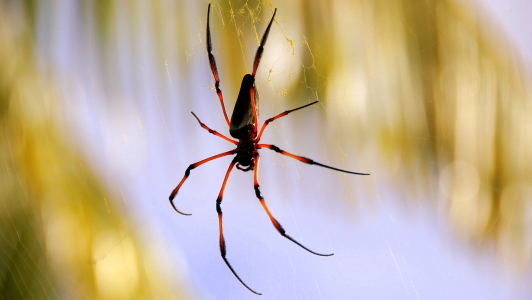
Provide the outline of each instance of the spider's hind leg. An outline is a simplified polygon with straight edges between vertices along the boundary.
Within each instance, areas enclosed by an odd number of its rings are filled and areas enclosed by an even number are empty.
[[[262,195],[260,191],[260,187],[258,179],[259,156],[255,156],[254,161],[255,159],[254,178],[254,187],[256,195],[267,214],[274,226],[282,236],[283,236],[309,252],[321,256],[332,256],[334,253],[328,254],[321,254],[313,251],[298,242],[290,236],[289,236],[281,225],[273,216],[269,210]]]
[[[218,216],[219,224],[219,233],[220,235],[219,240],[221,256],[230,270],[231,270],[235,277],[249,290],[254,293],[258,295],[263,295],[257,292],[256,292],[246,285],[238,275],[229,262],[226,257],[226,250],[225,241],[223,233],[223,216],[221,208],[221,204],[226,184],[229,177],[231,171],[237,162],[237,158],[234,158],[229,167],[227,171],[220,191],[216,201],[216,208]]]

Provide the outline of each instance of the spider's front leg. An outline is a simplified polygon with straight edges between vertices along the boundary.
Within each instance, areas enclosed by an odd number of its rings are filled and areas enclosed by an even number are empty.
[[[210,29],[210,11],[211,5],[209,2],[208,10],[207,23],[206,38],[207,40],[206,45],[208,54],[209,62],[213,76],[215,80],[215,87],[221,106],[224,116],[226,122],[229,127],[230,123],[225,107],[222,92],[220,88],[220,81],[218,72],[216,64],[215,58],[212,52],[212,45]]]

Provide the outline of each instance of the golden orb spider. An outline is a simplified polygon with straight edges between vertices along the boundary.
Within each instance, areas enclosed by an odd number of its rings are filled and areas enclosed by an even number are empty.
[[[221,255],[226,264],[238,280],[253,293],[260,295],[244,283],[227,260],[225,242],[223,234],[222,215],[221,205],[226,184],[233,167],[245,172],[254,170],[254,187],[256,196],[276,229],[283,236],[309,252],[321,256],[330,256],[334,254],[320,254],[309,249],[289,236],[278,221],[274,218],[268,208],[260,191],[258,176],[259,158],[258,149],[266,148],[308,164],[315,165],[341,172],[359,175],[370,175],[365,173],[357,173],[336,168],[319,163],[311,159],[289,153],[272,144],[259,144],[262,134],[269,123],[290,113],[317,103],[318,101],[287,111],[265,121],[258,132],[258,95],[255,85],[255,75],[262,56],[267,38],[276,13],[276,8],[263,36],[255,56],[252,73],[244,76],[234,109],[230,121],[227,115],[220,86],[220,81],[214,55],[212,53],[212,48],[210,28],[210,5],[209,3],[207,21],[207,49],[210,65],[215,81],[215,87],[230,134],[236,141],[208,127],[192,112],[193,115],[201,126],[212,134],[222,138],[236,145],[235,149],[210,157],[192,164],[186,169],[184,177],[170,195],[169,199],[172,206],[177,212],[183,215],[189,215],[178,210],[175,206],[173,201],[179,190],[190,174],[191,170],[207,162],[226,156],[236,154],[229,166],[216,201],[216,208],[218,215],[220,236],[219,240]]]

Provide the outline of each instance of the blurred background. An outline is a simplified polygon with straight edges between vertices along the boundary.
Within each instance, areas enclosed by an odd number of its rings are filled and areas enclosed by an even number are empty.
[[[231,114],[243,75],[251,71],[253,56],[274,8],[278,9],[257,75],[261,120],[313,101],[320,103],[275,121],[267,128],[262,141],[322,163],[357,172],[368,172],[370,176],[354,176],[304,164],[266,149],[261,151],[260,184],[269,208],[290,235],[316,252],[336,254],[331,257],[314,256],[278,235],[254,194],[252,174],[233,170],[222,203],[228,258],[244,282],[264,296],[254,296],[237,281],[220,257],[215,201],[231,158],[225,157],[195,168],[175,199],[177,208],[193,216],[181,216],[172,209],[167,198],[190,164],[231,149],[233,145],[203,130],[189,112],[193,111],[211,128],[228,135],[205,50],[207,1],[156,0],[152,1],[1,1],[0,6],[0,127],[1,153],[0,266],[2,299],[259,299],[530,299],[532,237],[532,136],[531,67],[532,43],[528,22],[532,8],[526,1],[399,0],[395,1],[342,0],[328,1],[212,1],[211,32],[227,111]]]

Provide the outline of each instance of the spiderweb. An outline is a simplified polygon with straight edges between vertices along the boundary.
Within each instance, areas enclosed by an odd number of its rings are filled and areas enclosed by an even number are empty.
[[[348,299],[353,297],[414,299],[429,298],[493,298],[526,297],[531,291],[525,284],[529,271],[531,247],[530,166],[530,80],[509,51],[499,47],[503,38],[487,25],[478,9],[448,1],[400,2],[356,1],[287,2],[263,1],[220,1],[212,3],[211,22],[213,45],[229,116],[243,75],[249,72],[258,43],[274,8],[278,9],[257,76],[261,120],[316,100],[321,102],[273,122],[264,134],[263,141],[322,163],[349,170],[372,173],[369,177],[347,175],[301,163],[267,150],[261,150],[260,185],[269,208],[291,236],[316,252],[335,252],[332,258],[313,256],[280,236],[272,226],[254,194],[252,174],[233,170],[222,203],[228,258],[242,279],[266,298]],[[102,231],[89,252],[91,260],[79,277],[94,282],[86,289],[65,269],[49,271],[55,275],[46,283],[46,271],[30,271],[38,280],[16,286],[20,290],[42,289],[45,295],[135,296],[135,289],[120,295],[124,281],[116,283],[110,279],[117,269],[131,275],[130,265],[161,265],[129,280],[139,286],[182,280],[202,298],[242,299],[250,296],[222,262],[218,247],[218,224],[215,201],[230,159],[221,158],[194,169],[176,199],[177,208],[193,215],[188,218],[174,213],[166,198],[191,163],[231,149],[232,145],[200,128],[189,112],[193,110],[207,126],[228,135],[213,84],[205,48],[207,3],[162,0],[142,3],[102,2],[33,7],[37,53],[43,69],[57,77],[61,102],[45,106],[54,110],[63,136],[79,146],[82,174],[94,174],[110,194],[86,192],[94,198],[104,198],[97,207],[98,216],[113,215],[117,211],[126,215],[131,230]],[[55,264],[62,227],[45,228],[40,250],[24,259],[38,266]],[[150,261],[134,254],[136,238],[149,245]],[[28,264],[7,268],[7,259],[2,259],[4,279],[23,272]],[[4,249],[11,249],[23,240],[19,235],[1,236]],[[122,268],[104,263],[117,257],[123,258]],[[14,178],[14,164],[6,163],[6,177]],[[77,249],[73,237],[65,251]],[[6,228],[19,227],[5,217]],[[43,259],[38,252],[52,253],[51,259]],[[55,284],[56,278],[70,278],[62,285]],[[87,220],[85,228],[96,228]]]

